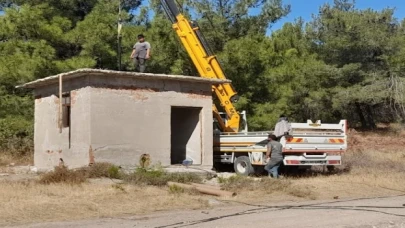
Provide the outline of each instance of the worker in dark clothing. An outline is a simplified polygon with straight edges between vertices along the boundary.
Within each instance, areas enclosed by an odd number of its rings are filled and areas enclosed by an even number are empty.
[[[278,172],[278,168],[279,168],[283,161],[282,150],[282,144],[279,142],[277,142],[277,138],[275,135],[271,134],[268,137],[267,151],[266,156],[266,163],[265,169],[268,173],[269,177],[278,178],[279,178]]]
[[[145,72],[146,66],[146,62],[150,57],[150,52],[151,46],[149,42],[145,41],[144,35],[140,34],[139,36],[138,34],[138,42],[133,46],[133,50],[131,54],[130,58],[135,60],[134,61],[135,69],[142,73]]]

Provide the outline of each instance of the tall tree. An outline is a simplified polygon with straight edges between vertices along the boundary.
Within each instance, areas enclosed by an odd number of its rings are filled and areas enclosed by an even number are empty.
[[[392,115],[383,115],[379,111],[385,108],[389,97],[387,85],[391,69],[389,62],[389,56],[395,55],[398,51],[398,41],[392,38],[397,36],[398,32],[399,24],[393,16],[393,9],[385,9],[379,12],[369,9],[363,10],[359,10],[355,8],[354,2],[346,0],[336,0],[333,6],[326,4],[320,8],[320,13],[314,20],[309,28],[313,41],[313,48],[327,64],[335,66],[338,70],[333,78],[330,78],[333,82],[333,101],[335,109],[343,114],[353,120],[357,119],[361,122],[363,127],[372,128],[376,128],[376,121],[392,119]],[[353,114],[357,114],[357,118]]]

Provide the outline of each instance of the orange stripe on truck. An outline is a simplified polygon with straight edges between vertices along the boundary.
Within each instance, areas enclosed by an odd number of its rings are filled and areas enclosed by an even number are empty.
[[[303,138],[290,138],[286,140],[288,141],[286,142],[291,143],[299,143],[303,142]]]
[[[344,139],[329,139],[329,143],[336,143],[343,144],[345,142]]]

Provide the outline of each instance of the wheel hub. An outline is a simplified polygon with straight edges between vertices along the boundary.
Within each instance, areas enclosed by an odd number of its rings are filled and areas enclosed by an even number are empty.
[[[237,170],[241,173],[245,173],[246,171],[247,166],[246,162],[241,162],[237,164]]]

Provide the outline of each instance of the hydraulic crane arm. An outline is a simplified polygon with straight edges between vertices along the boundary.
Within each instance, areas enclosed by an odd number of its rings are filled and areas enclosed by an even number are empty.
[[[172,26],[176,32],[186,50],[191,58],[201,77],[215,79],[226,79],[225,75],[218,60],[209,47],[196,22],[188,21],[180,12],[174,0],[160,0],[166,13],[173,25]],[[218,112],[217,108],[213,105],[214,116],[217,120],[223,132],[239,132],[240,116],[232,103],[237,101],[238,97],[236,92],[230,83],[223,83],[225,84],[215,85],[212,88],[228,116],[228,120],[225,124]]]

